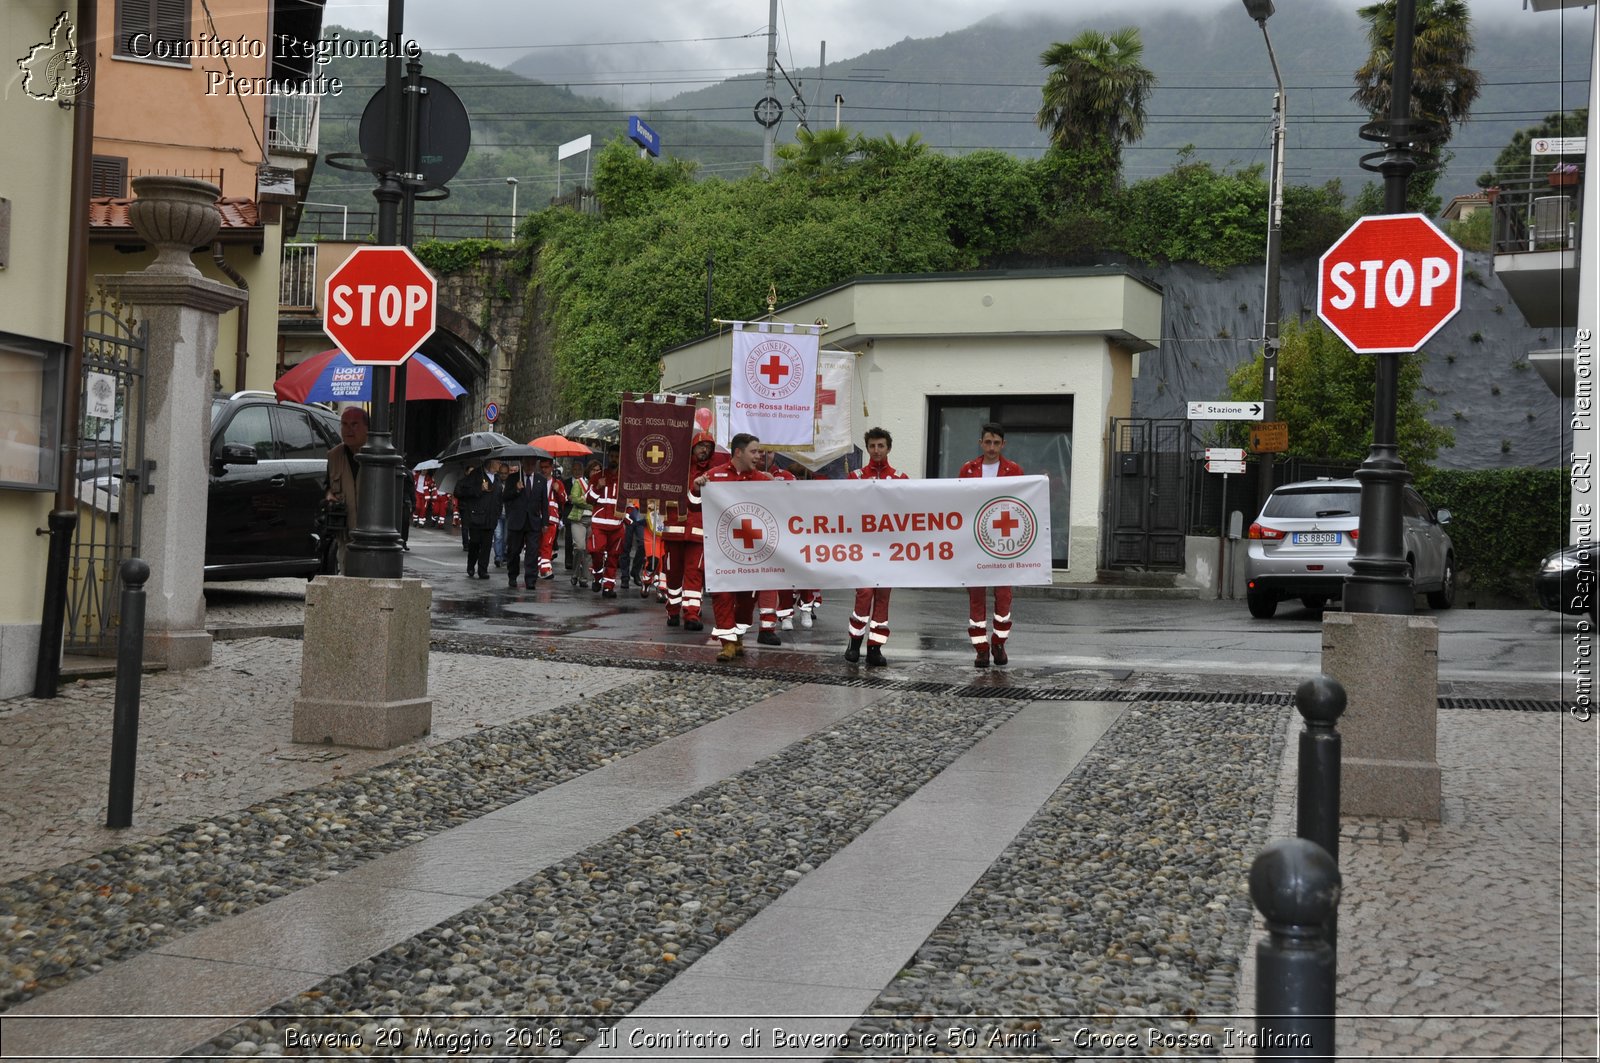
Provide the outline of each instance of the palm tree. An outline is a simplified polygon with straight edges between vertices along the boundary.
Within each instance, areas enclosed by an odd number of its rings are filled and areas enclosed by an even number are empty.
[[[1156,83],[1155,75],[1142,65],[1142,45],[1137,27],[1126,27],[1108,35],[1088,29],[1069,42],[1052,44],[1040,57],[1041,63],[1050,69],[1042,89],[1043,102],[1036,119],[1039,127],[1048,133],[1052,147],[1065,148],[1085,140],[1104,138],[1118,161],[1123,144],[1139,139],[1144,131],[1145,105]]]
[[[814,132],[805,126],[796,129],[796,143],[777,146],[776,154],[784,163],[786,169],[791,169],[811,178],[824,178],[836,174],[844,168],[850,155],[858,149],[858,137],[846,128],[822,128]]]
[[[1480,74],[1468,65],[1473,48],[1467,0],[1416,0],[1411,99],[1411,117],[1438,123],[1443,136],[1421,150],[1435,157],[1461,121],[1466,120],[1479,93]],[[1395,36],[1396,0],[1382,0],[1358,11],[1369,24],[1370,55],[1354,75],[1357,88],[1351,98],[1377,119],[1388,118],[1392,94],[1393,41]]]

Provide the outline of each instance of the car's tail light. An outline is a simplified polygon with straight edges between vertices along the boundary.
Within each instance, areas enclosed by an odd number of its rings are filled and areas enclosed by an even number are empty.
[[[1359,539],[1359,528],[1353,528],[1347,533],[1353,543]]]
[[[1248,530],[1247,538],[1254,540],[1282,541],[1285,537],[1285,532],[1262,525],[1258,522],[1253,522]]]

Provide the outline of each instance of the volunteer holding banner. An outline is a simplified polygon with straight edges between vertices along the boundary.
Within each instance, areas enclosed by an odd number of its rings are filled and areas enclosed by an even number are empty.
[[[859,661],[863,637],[867,638],[867,667],[882,667],[887,663],[881,651],[890,633],[888,628],[890,587],[873,585],[859,588],[856,592],[853,612],[849,620],[849,642],[843,658],[851,664]],[[892,448],[892,437],[888,431],[879,426],[867,430],[864,438],[868,460],[866,465],[850,472],[850,480],[907,480],[907,475],[888,465],[887,458]]]
[[[968,634],[976,653],[974,667],[987,668],[992,658],[994,665],[1003,666],[1008,663],[1006,643],[1012,627],[1011,618],[1012,592],[1010,585],[993,586],[993,634],[991,642],[987,629],[986,597],[989,589],[981,586],[969,586],[969,617]],[[1005,433],[1003,426],[995,422],[983,424],[980,434],[981,456],[968,462],[959,470],[958,477],[982,479],[1023,476],[1021,465],[1004,457]]]
[[[740,589],[717,592],[713,600],[715,623],[714,636],[722,642],[717,659],[721,663],[744,655],[741,632],[749,627],[753,619],[756,596],[753,590]],[[759,468],[762,457],[761,443],[750,433],[741,433],[732,437],[729,444],[729,463],[713,468],[693,481],[694,489],[704,491],[709,485],[738,484],[742,488],[751,481],[770,481],[768,475]],[[761,534],[742,526],[729,533],[747,542],[761,539]],[[719,534],[726,530],[719,527]]]

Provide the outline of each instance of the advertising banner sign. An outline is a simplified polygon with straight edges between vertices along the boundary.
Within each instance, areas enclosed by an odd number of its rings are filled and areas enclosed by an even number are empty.
[[[1047,477],[1035,475],[994,479],[710,482],[704,493],[706,587],[712,591],[806,588],[1040,585],[1052,583],[1050,512]]]

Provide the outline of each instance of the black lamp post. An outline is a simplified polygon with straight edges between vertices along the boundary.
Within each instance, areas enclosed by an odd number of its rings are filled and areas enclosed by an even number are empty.
[[[403,460],[392,444],[390,408],[391,367],[379,366],[373,370],[371,426],[367,443],[359,455],[361,483],[357,521],[351,532],[345,576],[399,580],[403,573],[402,543],[396,525],[398,479]],[[404,151],[402,82],[403,66],[403,0],[389,0],[387,35],[391,49],[386,68],[384,163],[374,195],[378,202],[378,245],[393,246],[399,242],[400,207],[404,196],[400,181],[402,166],[399,160]]]
[[[1345,612],[1402,615],[1414,612],[1414,589],[1411,571],[1404,555],[1402,523],[1404,487],[1412,478],[1397,450],[1397,429],[1400,353],[1377,353],[1373,440],[1367,459],[1355,473],[1362,486],[1357,551],[1351,562],[1352,575],[1347,577],[1343,597]],[[1385,176],[1385,214],[1406,214],[1407,185],[1410,174],[1433,165],[1418,158],[1418,148],[1439,135],[1437,124],[1410,117],[1415,11],[1415,0],[1397,0],[1392,58],[1390,118],[1371,121],[1360,130],[1362,138],[1385,144],[1385,149],[1361,157],[1362,168]]]
[[[1264,309],[1263,421],[1277,422],[1277,368],[1279,349],[1281,230],[1283,208],[1284,152],[1286,137],[1286,93],[1266,24],[1275,11],[1272,0],[1243,0],[1247,13],[1258,22],[1263,34],[1277,87],[1274,109],[1274,134],[1269,182],[1269,224],[1266,253]],[[1263,508],[1274,487],[1274,454],[1269,451],[1259,455],[1258,501],[1256,510]]]

